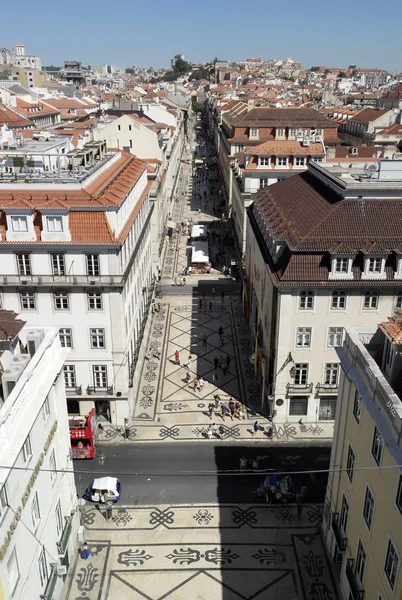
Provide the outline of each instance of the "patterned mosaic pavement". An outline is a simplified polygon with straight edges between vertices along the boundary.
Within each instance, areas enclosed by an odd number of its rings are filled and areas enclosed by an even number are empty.
[[[251,600],[276,599],[299,600],[337,600],[337,595],[319,533],[321,518],[321,505],[305,505],[300,519],[295,506],[245,505],[193,505],[165,506],[156,507],[114,508],[112,519],[108,522],[96,507],[86,506],[83,518],[91,554],[88,560],[77,557],[66,583],[64,600],[164,600]]]

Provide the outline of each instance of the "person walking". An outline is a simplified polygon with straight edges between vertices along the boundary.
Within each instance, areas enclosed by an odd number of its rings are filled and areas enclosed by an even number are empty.
[[[203,389],[205,382],[202,376],[199,379],[199,391],[201,392]]]
[[[231,359],[230,355],[227,355],[226,362],[227,367],[229,370],[230,366]]]
[[[183,366],[189,370],[191,370],[192,358],[192,357],[190,354],[187,362],[187,363],[183,365]]]
[[[205,346],[206,348],[207,344],[207,335],[205,332],[202,337],[202,343],[203,347]]]
[[[222,371],[223,369],[223,374],[226,375],[227,366],[226,363],[222,363],[221,365]]]
[[[215,404],[211,402],[210,402],[208,406],[208,411],[209,417],[212,421],[212,418],[213,412],[215,408]]]
[[[216,386],[218,379],[218,376],[215,372],[213,375],[213,381]]]
[[[189,372],[187,372],[184,379],[185,383],[189,383],[189,382],[191,378],[191,376]]]
[[[222,326],[220,326],[218,330],[219,336],[223,336],[222,335],[224,331]]]
[[[245,471],[247,467],[247,460],[243,455],[240,460],[240,469],[241,471]]]
[[[258,421],[255,421],[253,425],[252,435],[254,436],[259,430],[259,425]]]
[[[220,337],[221,343],[221,345],[224,345],[224,337],[223,333]]]
[[[210,300],[209,305],[209,310],[212,310],[212,303]]]
[[[222,291],[221,296],[221,301],[223,304],[225,297],[225,293],[226,292]]]
[[[236,406],[235,402],[232,397],[231,399],[230,397],[229,403],[229,407],[231,419],[232,421],[235,413],[236,407]]]
[[[199,388],[199,382],[196,376],[193,381],[193,385],[194,391],[197,391]]]
[[[202,309],[202,300],[200,297],[199,302],[199,309]]]
[[[175,362],[176,365],[180,365],[180,355],[178,350],[176,350],[174,354]]]
[[[217,356],[215,356],[213,360],[214,361],[215,369],[216,370],[217,370],[219,362],[219,360]]]

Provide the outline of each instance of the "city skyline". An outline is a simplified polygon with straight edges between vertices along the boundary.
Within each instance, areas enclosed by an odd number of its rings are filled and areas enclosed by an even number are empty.
[[[364,13],[358,5],[354,6],[342,0],[337,5],[336,14],[314,0],[302,5],[290,0],[285,11],[281,6],[259,6],[258,11],[247,20],[243,4],[236,0],[230,4],[230,12],[225,2],[214,3],[208,0],[201,7],[190,10],[187,4],[180,0],[168,5],[158,0],[153,4],[153,14],[150,20],[147,5],[132,6],[123,1],[118,14],[124,13],[124,19],[108,14],[106,3],[100,2],[96,13],[90,8],[73,0],[72,9],[80,18],[74,24],[75,32],[72,36],[68,18],[61,31],[55,25],[55,12],[44,13],[41,26],[46,35],[38,36],[29,19],[23,16],[29,14],[27,1],[22,0],[18,32],[12,31],[2,36],[1,47],[14,47],[17,42],[24,43],[28,53],[41,56],[43,65],[51,64],[60,65],[65,60],[80,60],[86,64],[113,64],[123,67],[132,66],[161,68],[170,66],[170,57],[181,52],[189,62],[209,62],[216,56],[222,59],[235,61],[252,57],[283,59],[289,57],[308,68],[316,64],[346,68],[350,63],[362,67],[383,68],[393,72],[402,70],[394,49],[394,43],[401,24],[401,18],[394,18],[387,25],[386,31],[378,28],[378,22],[374,16],[378,6],[371,0],[365,4]],[[399,14],[396,0],[388,3],[389,13]],[[5,7],[5,22],[12,17],[12,9],[10,5]],[[137,21],[144,24],[138,32]]]

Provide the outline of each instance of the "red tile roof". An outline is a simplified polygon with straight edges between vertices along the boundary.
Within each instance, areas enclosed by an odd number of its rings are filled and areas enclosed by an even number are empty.
[[[282,140],[275,141],[268,141],[258,145],[246,147],[243,151],[243,153],[257,156],[260,155],[301,155],[305,156],[310,155],[315,155],[324,156],[325,152],[321,143],[317,142],[312,143],[308,146],[303,146],[300,142],[294,141]]]
[[[383,331],[386,337],[392,342],[396,344],[402,344],[402,323],[395,320],[390,320],[392,321],[383,322],[379,324],[379,328]]]
[[[0,103],[0,127],[6,124],[10,128],[23,128],[32,127],[32,122],[11,109],[6,107]]]
[[[356,115],[350,119],[351,122],[362,123],[368,123],[374,121],[387,113],[389,109],[382,109],[366,108],[362,110]]]

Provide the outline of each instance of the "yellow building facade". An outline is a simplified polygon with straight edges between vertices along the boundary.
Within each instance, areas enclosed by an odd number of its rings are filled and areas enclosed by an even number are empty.
[[[342,366],[333,445],[324,516],[323,529],[327,548],[339,579],[340,589],[345,600],[389,600],[402,598],[402,577],[401,572],[402,550],[402,403],[389,384],[380,367],[387,347],[387,341],[376,326],[347,327],[344,346],[337,350]]]

